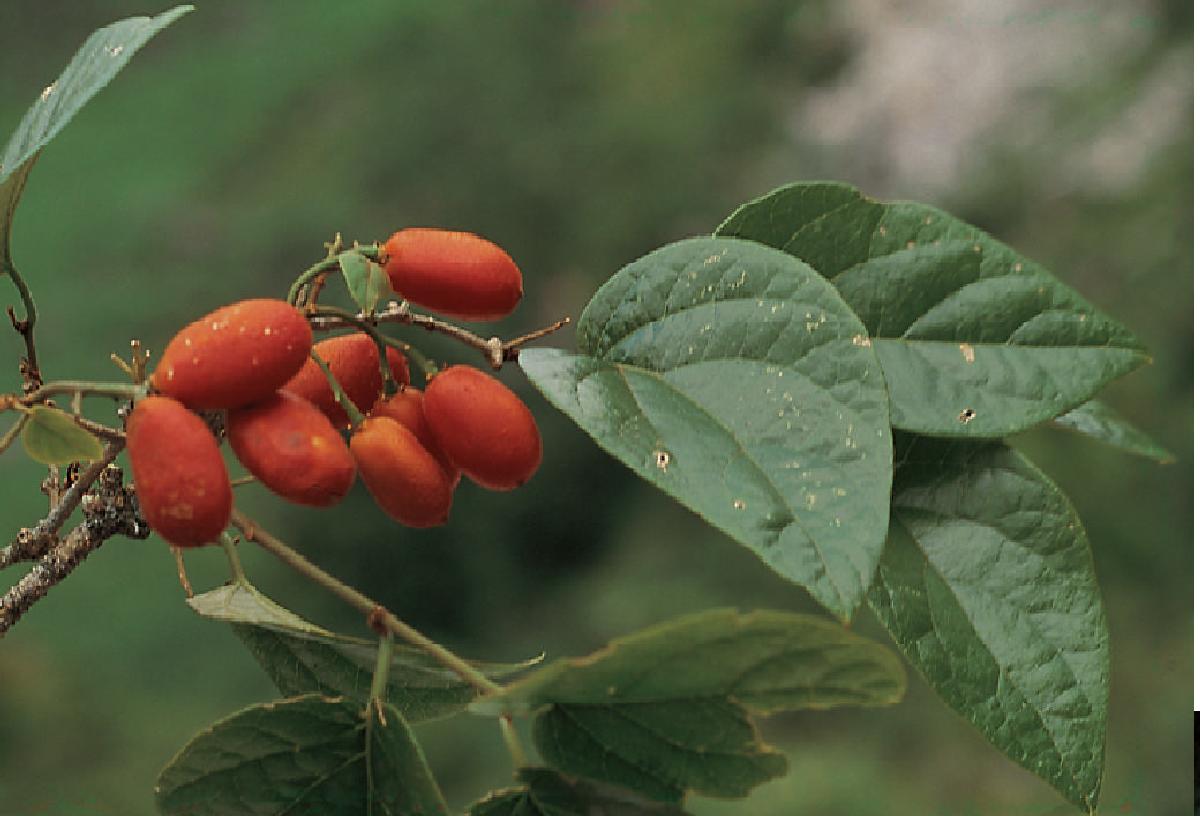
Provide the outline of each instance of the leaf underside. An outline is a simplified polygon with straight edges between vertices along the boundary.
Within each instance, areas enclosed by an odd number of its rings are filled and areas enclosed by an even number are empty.
[[[696,238],[666,246],[625,267],[600,289],[581,315],[578,332],[580,354],[537,348],[522,352],[519,364],[546,397],[624,464],[748,548],[783,576],[808,588],[819,601],[842,619],[848,619],[862,598],[875,570],[885,530],[892,467],[887,398],[879,364],[865,342],[865,329],[829,284],[804,263],[779,251],[731,238]]]
[[[368,699],[377,653],[376,643],[329,632],[282,608],[250,586],[231,584],[191,598],[188,602],[200,615],[232,624],[235,633],[285,697],[314,693],[356,701],[364,705]],[[477,695],[476,690],[415,647],[396,645],[385,698],[412,724],[448,716],[464,709]],[[532,666],[535,661],[521,664],[475,664],[477,668],[495,679]]]
[[[1147,353],[1128,330],[1040,267],[987,234],[935,208],[914,202],[878,202],[841,183],[818,182],[789,185],[741,207],[718,228],[717,234],[753,240],[797,256],[831,280],[867,328],[886,377],[891,399],[891,421],[896,428],[934,436],[990,438],[1008,435],[1049,420],[1084,402],[1110,381],[1148,361]]]
[[[1003,444],[941,441],[898,435],[893,520],[877,580],[867,600],[898,645],[935,691],[1003,753],[1045,780],[1085,811],[1095,807],[1103,768],[1109,669],[1107,628],[1087,538],[1073,508],[1053,484],[1029,462]]]
[[[77,461],[96,461],[103,457],[103,447],[98,439],[75,423],[70,415],[61,410],[40,405],[29,408],[21,434],[22,441],[27,454],[37,462],[53,465],[64,465]]]
[[[522,787],[495,792],[470,807],[469,816],[688,816],[675,806],[649,802],[618,789],[606,788],[578,780],[572,780],[545,768],[522,768],[517,775]]]

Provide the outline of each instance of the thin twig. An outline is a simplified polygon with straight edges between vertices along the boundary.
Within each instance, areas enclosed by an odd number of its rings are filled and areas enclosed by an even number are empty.
[[[45,383],[33,391],[19,398],[9,400],[10,404],[14,402],[27,406],[42,402],[48,397],[58,394],[74,394],[79,393],[92,396],[104,396],[119,399],[134,399],[145,392],[145,386],[128,383],[108,383],[64,380]]]
[[[369,318],[373,324],[394,323],[419,327],[448,336],[480,352],[493,369],[500,369],[506,361],[516,360],[520,346],[554,332],[569,324],[570,318],[566,318],[546,327],[506,342],[497,337],[485,338],[459,326],[429,315],[412,312],[407,302],[391,302],[384,311],[376,313]],[[314,330],[322,331],[358,325],[357,321],[367,319],[366,315],[358,314],[355,323],[337,316],[318,315],[310,316],[309,321]]]
[[[119,429],[108,426],[91,420],[85,417],[78,415],[73,415],[72,417],[76,424],[93,435],[98,437],[106,441],[123,441],[125,438],[125,432]]]
[[[0,598],[0,638],[13,627],[30,607],[48,593],[50,589],[69,575],[87,556],[104,542],[104,537],[95,537],[90,533],[86,524],[81,524],[70,532],[67,537],[45,554],[28,574],[23,577]]]
[[[261,528],[254,522],[235,508],[232,515],[232,523],[244,536],[247,541],[255,542],[295,570],[340,598],[373,621],[379,622],[397,637],[420,649],[482,693],[489,694],[501,691],[500,686],[460,657],[400,620],[392,613],[373,600],[329,574],[305,558],[281,540]]]
[[[124,440],[112,440],[105,447],[100,459],[88,465],[69,489],[62,493],[60,500],[48,514],[32,529],[22,529],[13,542],[0,550],[0,570],[17,562],[35,560],[43,555],[67,519],[79,504],[85,494],[124,447]]]

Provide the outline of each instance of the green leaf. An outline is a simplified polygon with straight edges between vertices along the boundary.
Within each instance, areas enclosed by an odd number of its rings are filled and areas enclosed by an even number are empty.
[[[1052,421],[1055,426],[1073,431],[1106,444],[1124,452],[1152,459],[1162,464],[1168,464],[1175,461],[1174,455],[1141,430],[1131,424],[1110,407],[1096,400],[1091,400]]]
[[[167,816],[297,816],[301,814],[361,816],[368,813],[401,814],[448,814],[448,810],[421,750],[399,711],[387,704],[382,707],[385,723],[365,719],[361,705],[314,695],[249,707],[199,733],[162,771],[155,790],[158,809]]]
[[[898,428],[934,436],[1001,437],[1044,422],[1084,402],[1106,383],[1149,361],[1145,350],[1129,331],[1037,265],[987,234],[935,208],[912,202],[877,202],[843,183],[802,183],[784,187],[741,207],[719,227],[716,234],[748,238],[797,256],[828,277],[866,325],[885,374],[892,402],[891,423]]]
[[[103,449],[99,440],[89,432],[78,426],[70,415],[58,409],[42,406],[34,406],[26,412],[27,420],[21,433],[22,442],[28,455],[37,462],[52,465],[62,465],[77,461],[97,461],[103,456]]]
[[[364,313],[372,312],[380,299],[392,291],[388,277],[380,265],[368,259],[355,249],[338,254],[338,261],[350,295]]]
[[[246,624],[258,626],[274,626],[295,632],[330,637],[334,637],[331,633],[307,621],[264,595],[250,584],[235,582],[186,599],[188,605],[202,617],[233,624]]]
[[[192,9],[191,5],[181,5],[154,17],[134,17],[111,24],[94,32],[85,42],[56,81],[45,88],[23,118],[0,155],[0,263],[6,269],[11,268],[10,237],[12,219],[27,177],[39,152],[79,111],[102,88],[125,66],[136,51],[161,30]]]
[[[233,624],[233,630],[284,696],[296,696],[314,692],[329,696],[340,696],[366,705],[377,653],[376,642],[331,633],[302,619],[247,585],[231,584],[191,598],[188,602],[201,616]],[[407,645],[396,645],[389,675],[387,698],[410,723],[444,717],[462,710],[477,697],[477,691],[424,653]],[[534,665],[538,660],[517,664],[472,664],[491,677],[501,678]]]
[[[740,615],[734,610],[713,610],[673,621],[621,639],[586,659],[557,661],[512,684],[503,693],[472,704],[471,711],[484,714],[537,711],[533,736],[544,761],[557,770],[627,788],[657,801],[679,802],[687,790],[715,796],[745,796],[754,786],[785,773],[785,758],[761,742],[748,714],[843,705],[879,706],[894,703],[904,694],[905,676],[899,661],[889,650],[821,617],[762,611]]]
[[[696,238],[663,247],[622,269],[597,292],[582,314],[578,330],[580,355],[545,349],[523,350],[519,364],[538,388],[616,458],[761,557],[781,575],[808,588],[820,603],[847,620],[861,601],[877,564],[885,532],[892,459],[886,394],[879,364],[865,342],[865,328],[826,281],[795,257],[749,242],[724,238]]]
[[[951,708],[966,717],[999,750],[1046,781],[1087,812],[1096,805],[1103,767],[1109,669],[1107,628],[1087,538],[1075,511],[1053,483],[1019,454],[1001,444],[950,442],[899,436],[892,526],[878,576],[868,600],[907,657]]]
[[[544,768],[524,768],[519,771],[517,780],[525,786],[496,792],[471,806],[468,816],[688,816],[685,812],[674,806],[648,802],[618,789],[605,788],[578,780],[570,780],[555,772]]]

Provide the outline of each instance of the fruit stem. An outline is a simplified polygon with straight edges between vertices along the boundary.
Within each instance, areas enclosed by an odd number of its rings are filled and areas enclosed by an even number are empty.
[[[221,538],[221,543],[227,557],[231,569],[232,577],[235,583],[244,586],[248,586],[249,582],[242,565],[237,550],[236,545],[231,536],[227,533],[222,533]]]
[[[338,597],[401,639],[421,650],[480,692],[486,694],[494,694],[502,691],[502,687],[455,654],[397,618],[394,614],[370,598],[324,571],[276,537],[262,529],[253,521],[235,508],[232,514],[232,523],[244,536],[247,541],[253,541],[302,575]]]
[[[287,297],[287,302],[293,305],[298,305],[298,298],[303,287],[320,275],[334,271],[338,268],[338,262],[335,255],[331,255],[310,267],[300,274],[290,287]]]
[[[5,452],[19,435],[23,428],[28,418],[28,414],[22,414],[13,425],[0,439],[0,453]]]
[[[388,345],[396,348],[411,357],[422,371],[427,381],[433,378],[438,372],[438,367],[433,361],[409,343],[387,335],[381,335]]]
[[[324,374],[338,403],[347,415],[353,428],[357,428],[364,421],[365,417],[354,403],[349,398],[323,359],[314,350],[310,352],[310,356]]]
[[[387,339],[369,319],[339,308],[330,306],[315,306],[310,313],[315,316],[337,317],[357,327],[371,338],[376,343],[379,363],[385,394],[389,396],[397,391],[399,386],[394,377],[386,355]]]

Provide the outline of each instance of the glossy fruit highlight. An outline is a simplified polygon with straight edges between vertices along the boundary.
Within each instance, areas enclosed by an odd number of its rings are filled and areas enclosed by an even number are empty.
[[[312,344],[312,334],[307,319],[295,308],[281,300],[251,299],[225,306],[186,326],[168,344],[152,378],[153,385],[159,392],[176,399],[191,408],[234,408],[264,399],[289,380],[304,364]]]
[[[227,425],[228,439],[240,462],[271,491],[294,503],[316,507],[327,507],[336,504],[347,494],[354,482],[356,471],[354,460],[344,440],[325,415],[311,403],[285,391],[279,391],[265,401],[229,411]]]
[[[453,463],[475,482],[492,490],[511,490],[525,483],[536,471],[542,460],[541,437],[531,412],[515,394],[496,379],[475,368],[458,365],[437,374],[425,389],[424,415],[439,446]]]
[[[350,448],[364,483],[380,508],[391,518],[407,526],[424,528],[442,525],[447,522],[452,499],[452,489],[450,481],[442,466],[408,429],[394,420],[386,417],[367,417],[350,438]]]
[[[354,404],[365,414],[380,397],[383,386],[376,343],[368,335],[359,332],[323,340],[313,345],[313,350],[329,367],[331,372]],[[340,428],[349,426],[349,418],[336,400],[324,374],[312,358],[307,358],[301,369],[282,388],[308,401],[325,414],[334,425]],[[409,382],[408,360],[398,350],[388,347],[387,356],[394,378],[403,386]]]
[[[384,244],[381,257],[393,288],[405,299],[444,315],[470,321],[485,321],[503,318],[513,311],[523,294],[521,273],[512,258],[500,246],[472,233],[423,228],[410,228],[397,232]]]
[[[171,544],[183,547],[199,546],[216,540],[228,525],[232,508],[232,493],[227,472],[217,443],[205,422],[175,399],[150,395],[136,404],[126,423],[127,443],[135,487],[142,512],[152,529]]]

